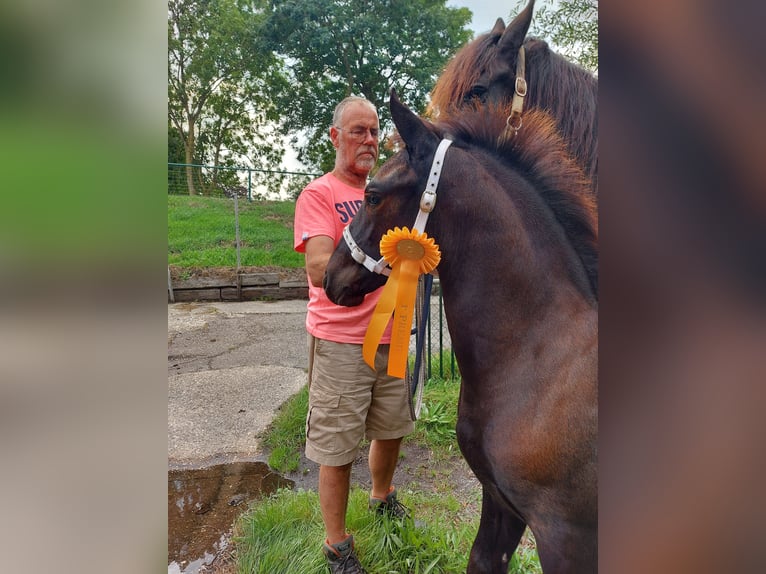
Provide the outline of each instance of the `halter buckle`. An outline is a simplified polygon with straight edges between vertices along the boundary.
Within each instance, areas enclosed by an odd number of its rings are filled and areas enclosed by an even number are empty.
[[[515,88],[515,92],[518,96],[522,97],[526,97],[527,93],[527,83],[524,77],[516,77]]]
[[[354,245],[351,249],[351,256],[356,262],[360,264],[364,264],[367,256],[358,246],[359,245]]]
[[[419,206],[421,210],[427,213],[429,213],[434,209],[436,200],[436,191],[425,189],[421,197],[420,204]]]

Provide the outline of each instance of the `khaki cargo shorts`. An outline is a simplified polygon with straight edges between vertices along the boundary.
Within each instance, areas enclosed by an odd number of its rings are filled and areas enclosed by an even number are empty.
[[[306,457],[320,465],[341,466],[350,463],[356,458],[362,439],[393,439],[402,437],[414,431],[414,424],[410,417],[408,398],[408,387],[405,380],[387,375],[388,345],[380,345],[376,357],[376,370],[372,370],[364,361],[362,355],[362,345],[338,343],[309,336],[309,405],[306,423]]]

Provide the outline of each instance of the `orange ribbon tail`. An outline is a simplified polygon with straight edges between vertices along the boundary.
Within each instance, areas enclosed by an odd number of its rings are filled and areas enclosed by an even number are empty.
[[[415,231],[411,232],[406,228],[390,230],[381,240],[381,254],[392,267],[392,271],[381,294],[366,333],[363,345],[363,359],[374,370],[375,357],[379,343],[393,312],[393,321],[388,363],[388,375],[400,378],[405,377],[419,274],[433,271],[440,259],[440,253],[436,244],[423,233]]]

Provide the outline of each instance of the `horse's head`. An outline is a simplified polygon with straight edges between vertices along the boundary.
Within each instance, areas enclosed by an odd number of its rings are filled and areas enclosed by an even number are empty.
[[[519,49],[523,45],[531,22],[535,0],[531,0],[506,28],[503,18],[499,18],[491,31],[478,37],[459,52],[447,66],[437,82],[431,95],[430,111],[438,115],[448,112],[452,108],[458,108],[477,100],[484,104],[504,105],[510,102],[515,88]]]
[[[394,90],[392,89],[390,103],[392,118],[404,143],[405,147],[383,165],[365,189],[364,202],[349,225],[348,230],[359,249],[373,259],[380,259],[379,241],[387,231],[396,227],[412,227],[419,210],[421,194],[425,187],[432,160],[440,139],[430,126],[400,102]],[[385,283],[387,277],[369,270],[354,259],[346,241],[340,241],[327,266],[324,281],[324,289],[329,299],[338,305],[353,306],[361,304],[365,295],[373,291]]]

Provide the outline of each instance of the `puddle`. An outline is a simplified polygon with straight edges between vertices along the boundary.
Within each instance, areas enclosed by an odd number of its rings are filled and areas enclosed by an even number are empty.
[[[227,542],[226,536],[239,514],[246,510],[251,501],[267,496],[281,487],[292,487],[294,482],[275,473],[264,462],[239,462],[211,466],[201,469],[172,470],[168,472],[168,574],[197,574],[203,566],[209,565],[219,551],[224,549]]]

